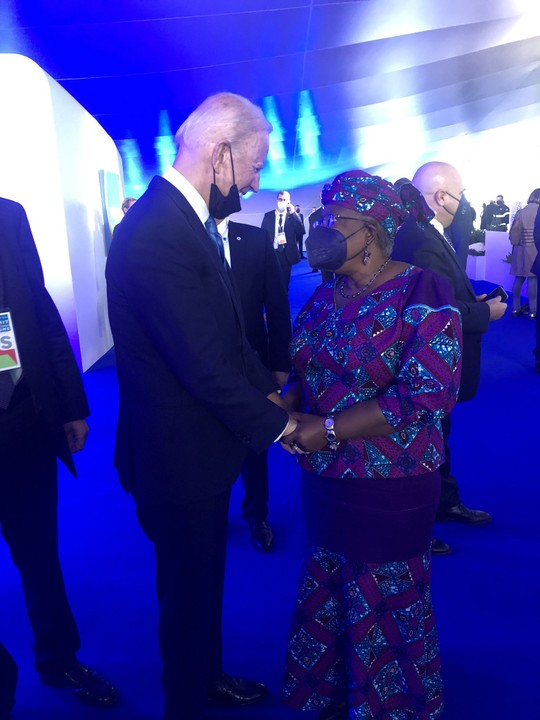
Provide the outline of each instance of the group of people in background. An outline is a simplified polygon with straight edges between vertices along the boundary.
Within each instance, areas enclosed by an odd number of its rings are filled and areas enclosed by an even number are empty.
[[[398,718],[437,720],[443,713],[441,662],[430,586],[432,554],[448,554],[452,548],[431,536],[435,519],[482,525],[492,520],[488,513],[465,506],[450,464],[450,416],[455,403],[473,399],[479,385],[481,337],[507,310],[502,297],[477,296],[466,274],[463,254],[473,223],[460,172],[447,162],[429,162],[395,185],[357,168],[340,174],[322,190],[320,207],[313,210],[305,246],[310,267],[323,271],[323,282],[306,302],[291,330],[287,293],[292,267],[302,258],[304,222],[288,191],[281,191],[259,229],[229,220],[246,192],[257,192],[272,129],[259,107],[237,95],[222,92],[205,100],[177,130],[177,159],[126,212],[114,235],[106,266],[109,315],[115,346],[120,398],[115,461],[122,486],[132,495],[140,524],[154,546],[166,720],[203,720],[208,702],[243,708],[266,697],[263,683],[229,675],[223,668],[221,632],[229,498],[232,484],[241,474],[245,485],[243,509],[256,548],[268,553],[274,536],[268,521],[268,448],[277,442],[299,462],[307,545],[287,650],[284,695],[290,707],[319,711],[319,720]],[[65,597],[56,541],[56,456],[74,470],[71,454],[84,446],[88,408],[67,336],[45,286],[29,226],[21,206],[2,200],[0,219],[13,243],[9,255],[2,249],[1,265],[10,268],[22,257],[16,276],[0,272],[0,307],[10,307],[21,363],[0,375],[0,442],[15,443],[8,475],[0,479],[0,523],[21,574],[36,645],[36,668],[46,683],[71,686],[81,698],[101,707],[116,703],[117,691],[106,679],[77,661],[78,634]],[[0,720],[7,719],[15,697],[15,663],[0,645]],[[520,237],[531,241],[529,211],[520,214]],[[40,438],[42,454],[28,453],[28,433]]]

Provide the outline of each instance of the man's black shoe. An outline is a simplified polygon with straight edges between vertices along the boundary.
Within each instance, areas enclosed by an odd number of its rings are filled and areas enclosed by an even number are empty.
[[[218,679],[214,680],[211,684],[208,693],[208,700],[214,704],[232,707],[240,707],[250,705],[258,702],[267,696],[268,690],[263,684],[242,678],[231,676],[226,673],[221,673]]]
[[[40,678],[44,684],[54,687],[68,687],[72,689],[78,699],[88,704],[100,707],[112,707],[118,703],[118,692],[109,681],[97,672],[78,662],[64,671],[46,672],[40,672]]]
[[[431,538],[431,551],[432,555],[438,555],[442,556],[451,554],[452,551],[450,545],[436,538]]]
[[[261,521],[250,526],[252,541],[255,548],[264,553],[270,552],[273,541],[273,532],[267,521]]]
[[[318,720],[347,720],[347,710],[345,704],[340,704],[338,705],[330,705],[325,708],[320,712],[318,716]]]
[[[442,512],[437,514],[437,521],[457,521],[471,525],[478,525],[485,524],[491,521],[492,519],[491,515],[485,511],[475,510],[468,508],[461,503],[459,503]]]

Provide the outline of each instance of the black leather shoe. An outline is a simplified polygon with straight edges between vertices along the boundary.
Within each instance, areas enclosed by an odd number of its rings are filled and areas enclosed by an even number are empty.
[[[318,720],[347,720],[347,710],[345,704],[340,704],[338,705],[330,705],[325,708],[320,712],[318,716]]]
[[[273,542],[273,532],[267,521],[261,521],[251,526],[251,531],[252,543],[256,549],[264,553],[270,552]]]
[[[232,707],[240,707],[250,705],[259,702],[267,696],[268,692],[267,688],[262,684],[258,682],[228,675],[227,673],[222,673],[219,677],[211,683],[208,693],[208,700],[214,704]]]
[[[485,524],[491,521],[492,519],[491,515],[484,511],[470,509],[463,505],[463,503],[459,503],[437,515],[437,521],[457,521],[471,525],[478,525]]]
[[[40,672],[40,679],[45,684],[54,687],[70,687],[79,700],[91,705],[101,707],[112,707],[118,703],[118,692],[107,679],[93,670],[77,662],[75,665],[63,671],[49,672]]]
[[[431,543],[431,551],[432,555],[449,555],[452,551],[450,545],[436,538],[432,538]]]

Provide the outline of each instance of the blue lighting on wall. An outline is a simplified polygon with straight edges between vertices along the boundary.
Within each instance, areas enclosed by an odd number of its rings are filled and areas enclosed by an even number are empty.
[[[298,94],[296,112],[292,121],[286,124],[280,111],[276,97],[270,96],[262,99],[261,104],[264,114],[274,128],[269,139],[269,150],[266,163],[261,175],[261,189],[278,191],[284,187],[291,189],[323,182],[351,166],[352,156],[339,147],[333,155],[324,155],[320,144],[321,126],[310,91],[304,90]],[[119,148],[124,162],[125,190],[127,196],[139,196],[144,190],[155,171],[161,174],[172,164],[176,155],[176,150],[169,116],[167,110],[161,110],[158,119],[159,134],[153,139],[154,156],[147,159],[143,158],[137,142],[132,139],[122,141]]]
[[[167,110],[162,110],[159,115],[159,135],[155,138],[154,145],[156,153],[156,159],[159,172],[161,174],[169,167],[171,166],[175,159],[177,150],[174,141],[169,116]]]
[[[126,139],[119,142],[119,150],[123,160],[124,178],[124,188],[126,197],[134,197],[138,198],[145,190],[148,183],[144,176],[142,159],[138,143],[133,139]]]

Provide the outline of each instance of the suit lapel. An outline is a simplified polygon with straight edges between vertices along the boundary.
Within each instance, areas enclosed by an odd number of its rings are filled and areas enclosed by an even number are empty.
[[[454,264],[455,267],[458,274],[462,276],[464,282],[469,292],[475,300],[476,296],[474,290],[466,273],[459,263],[456,252],[451,248],[444,237],[434,226],[430,224],[433,235],[437,238],[438,242],[443,246],[445,254],[449,257],[449,261]]]

